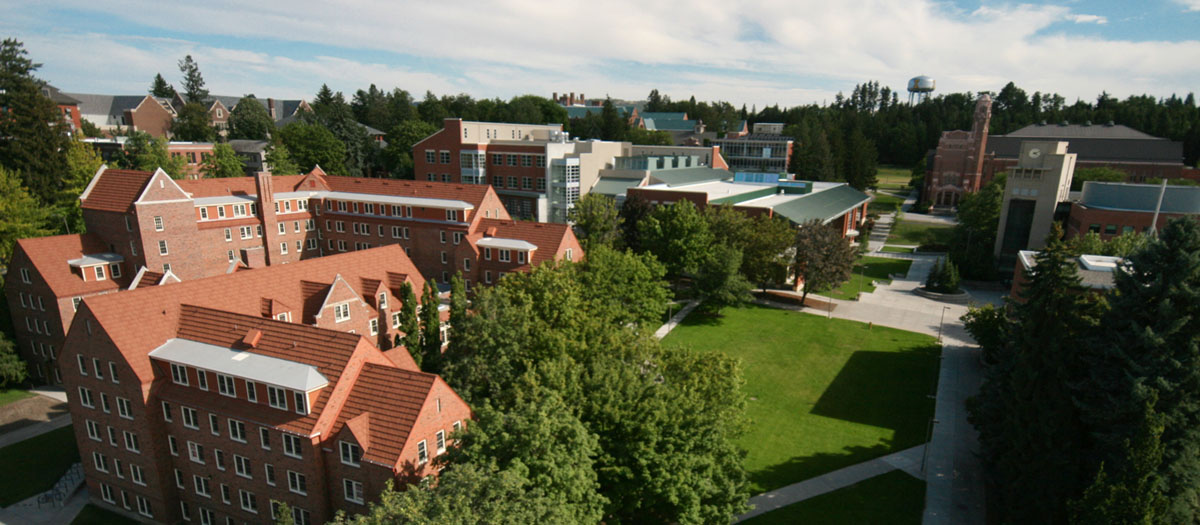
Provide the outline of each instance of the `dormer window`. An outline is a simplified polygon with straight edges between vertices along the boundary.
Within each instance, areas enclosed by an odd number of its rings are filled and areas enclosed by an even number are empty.
[[[111,273],[112,278],[120,278],[121,274],[120,265],[116,263],[114,263],[109,266]]]
[[[458,220],[458,210],[446,210],[446,221],[457,222]]]
[[[511,262],[511,250],[499,250],[499,262]]]
[[[296,413],[304,415],[308,415],[308,401],[306,392],[293,392],[294,396],[294,404]]]
[[[518,263],[522,264],[526,263],[527,252],[523,251],[517,251],[518,259]]]
[[[282,312],[275,316],[275,319],[280,321],[284,321],[286,322],[290,320],[289,318],[290,316],[288,312]]]
[[[380,293],[379,296],[378,300],[379,308],[387,308],[387,296],[386,292],[384,293]]]
[[[94,267],[95,271],[95,275],[97,280],[106,280],[105,266],[99,265]]]
[[[268,395],[268,401],[270,406],[278,409],[287,410],[287,405],[286,394],[284,390],[280,388],[268,385],[267,387]]]
[[[350,314],[349,303],[343,303],[334,305],[335,322],[341,322],[346,321],[350,319]]]
[[[189,384],[185,366],[175,364],[171,364],[172,381],[177,384],[185,386]]]

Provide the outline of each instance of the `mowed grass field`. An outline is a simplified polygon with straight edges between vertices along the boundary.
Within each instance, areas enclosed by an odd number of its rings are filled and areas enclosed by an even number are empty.
[[[740,444],[747,452],[745,462],[754,495],[923,443],[928,422],[932,416],[940,347],[932,336],[803,313],[758,306],[724,309],[720,318],[694,312],[664,340],[664,344],[682,346],[697,351],[723,352],[740,360],[744,372],[747,413],[752,422]]]
[[[869,293],[874,291],[873,281],[891,282],[890,274],[906,274],[913,261],[908,260],[877,257],[860,257],[855,263],[851,277],[848,281],[832,291],[827,290],[818,293],[839,299],[848,300],[855,300],[859,292]]]
[[[80,460],[72,426],[66,426],[27,440],[21,441],[0,449],[0,492],[0,507],[5,507],[50,489],[70,466]]]
[[[876,176],[877,182],[877,187],[882,190],[901,190],[906,189],[907,185],[911,179],[911,168],[905,168],[890,166],[882,166],[878,167]]]
[[[886,242],[888,244],[915,245],[929,249],[946,249],[953,235],[953,226],[940,224],[906,221],[902,218],[894,223]]]

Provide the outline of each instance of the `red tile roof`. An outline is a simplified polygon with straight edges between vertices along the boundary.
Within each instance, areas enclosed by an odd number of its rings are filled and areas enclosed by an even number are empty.
[[[305,294],[317,293],[316,302],[324,300],[323,290],[311,290],[302,285],[304,280],[323,284],[324,289],[339,275],[350,281],[357,281],[363,278],[386,279],[389,272],[406,273],[413,280],[416,290],[424,285],[424,280],[398,244],[359,251],[183,282],[169,286],[140,288],[120,293],[95,296],[85,299],[83,307],[90,310],[115,344],[125,355],[135,373],[146,381],[152,376],[147,354],[168,339],[175,337],[183,305],[193,305],[258,317],[262,316],[264,298],[290,305],[305,305],[309,299]],[[293,312],[293,321],[300,322],[300,312]]]
[[[152,172],[131,170],[105,169],[94,183],[81,204],[81,208],[124,213],[131,211],[133,204],[138,198],[153,175]]]
[[[472,241],[476,241],[486,236],[524,240],[537,246],[529,266],[535,266],[544,262],[552,260],[569,237],[574,235],[569,225],[558,223],[548,223],[491,219],[481,219],[477,232],[487,233],[491,235],[471,236]],[[528,268],[524,266],[517,269]]]
[[[364,413],[368,414],[370,441],[363,455],[364,459],[393,466],[397,463],[409,435],[437,377],[432,374],[373,364],[366,364],[361,371],[332,431],[334,435],[350,420]]]
[[[326,180],[332,191],[398,196],[420,197],[425,198],[459,200],[470,203],[478,209],[481,205],[491,186],[483,185],[463,184],[366,178],[330,176]]]
[[[106,291],[116,291],[121,285],[110,278],[102,281],[84,281],[80,274],[73,271],[68,261],[89,254],[105,253],[110,251],[109,246],[103,242],[94,234],[72,234],[18,240],[16,250],[23,252],[57,297],[65,297],[82,295]]]
[[[233,177],[231,178],[211,178],[191,180],[177,180],[177,184],[194,198],[236,195],[257,195],[256,181],[254,177]],[[302,175],[272,176],[274,191],[278,193],[296,191],[296,188],[305,177]]]

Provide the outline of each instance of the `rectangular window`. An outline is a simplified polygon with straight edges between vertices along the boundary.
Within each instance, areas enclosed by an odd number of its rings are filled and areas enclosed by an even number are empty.
[[[342,459],[342,463],[357,467],[362,459],[362,449],[356,443],[352,443],[345,441],[339,441],[338,446],[341,452]]]
[[[518,261],[519,264],[523,264],[526,262],[526,258],[527,252],[523,251],[517,251]]]
[[[208,391],[207,371],[196,369],[196,371],[198,382],[198,387],[202,390]]]
[[[280,409],[287,410],[286,392],[280,388],[269,385],[267,386],[268,396],[268,402],[271,407]]]
[[[109,485],[105,484],[101,484],[102,499],[106,502],[111,504],[115,504],[115,500],[112,489]]]
[[[287,255],[289,252],[288,247],[288,243],[286,242],[281,242],[280,245],[280,253],[283,255]]]
[[[511,250],[499,250],[499,262],[511,262]]]
[[[132,452],[140,453],[140,442],[137,435],[127,431],[123,432],[125,444],[126,449]]]
[[[354,503],[363,504],[363,486],[361,482],[348,479],[343,479],[344,492],[344,496],[346,500]]]
[[[220,394],[232,397],[236,397],[236,391],[234,377],[218,373],[216,374],[218,385],[218,390]]]
[[[391,324],[392,328],[399,328],[401,320],[400,312],[394,312],[391,316]]]
[[[226,468],[224,458],[224,454],[222,450],[218,449],[213,449],[215,465],[219,470],[224,471]]]
[[[119,380],[117,370],[116,363],[110,361],[109,364],[110,379],[114,384],[118,384]]]
[[[267,483],[272,486],[275,486],[275,472],[273,464],[264,464],[264,470],[265,478]]]
[[[281,222],[277,224],[279,232],[279,234],[284,235],[286,235],[286,224],[283,222]]]
[[[222,205],[217,207],[218,218],[222,218],[226,217],[226,215],[225,206]]]
[[[111,409],[107,394],[102,392],[101,392],[100,396],[101,402],[101,409],[106,413],[111,413]]]
[[[228,419],[230,439],[242,443],[246,443],[245,426],[244,422],[232,419]]]
[[[199,207],[200,215],[202,220],[207,220],[208,216],[207,207]]]
[[[378,334],[378,319],[369,319],[369,333],[373,336]]]
[[[102,441],[100,434],[99,425],[95,422],[91,420],[86,420],[86,424],[87,432],[88,436],[93,440],[98,441]]]
[[[335,322],[341,322],[346,321],[350,319],[350,314],[349,303],[342,303],[334,306]]]
[[[80,373],[83,376],[88,376],[88,368],[86,364],[86,360],[83,355],[77,353],[77,361]]]
[[[213,435],[220,435],[219,420],[218,415],[210,413],[209,416],[210,430]]]
[[[239,490],[239,494],[241,507],[245,511],[257,514],[258,510],[257,499],[255,495],[244,490]]]
[[[143,470],[140,466],[130,464],[130,473],[132,481],[137,484],[142,486],[146,485],[144,478],[144,474]]]
[[[441,164],[450,164],[451,160],[450,152],[444,150],[440,152],[440,160]]]
[[[220,484],[220,490],[222,502],[226,504],[231,504],[231,490],[229,486],[225,484]]]
[[[253,229],[249,226],[242,226],[239,231],[241,239],[250,239],[253,235]]]
[[[113,278],[121,278],[121,266],[117,263],[113,263],[109,265],[110,273]]]
[[[470,270],[470,262],[471,262],[469,258],[464,258],[463,261],[463,270],[469,272]]]
[[[168,255],[168,248],[166,240],[158,240],[159,253],[163,256]]]
[[[436,152],[433,150],[425,150],[425,158],[426,162],[431,164],[436,162]]]
[[[203,445],[188,440],[187,445],[188,445],[189,457],[192,462],[203,464],[205,463]]]
[[[173,436],[168,435],[168,439],[169,449],[171,454],[178,457],[179,452],[177,443],[177,439]]]
[[[236,474],[247,479],[251,479],[252,477],[250,460],[246,457],[234,454],[235,470]]]
[[[172,410],[169,402],[164,401],[162,403],[163,415],[165,422],[173,422]]]
[[[439,430],[436,434],[436,450],[439,455],[445,452],[446,448],[445,443],[445,435],[444,431]]]
[[[453,244],[457,245],[460,244],[463,238],[463,232],[453,232]]]
[[[210,482],[208,477],[204,477],[197,475],[193,476],[195,490],[196,494],[205,497],[211,497],[210,488]]]
[[[117,399],[118,411],[119,415],[123,418],[133,420],[132,407],[131,402],[127,399],[118,397]]]
[[[299,437],[291,434],[283,434],[284,452],[285,455],[296,458],[302,458],[301,442]]]
[[[183,425],[188,428],[193,429],[198,429],[198,416],[196,410],[188,407],[181,407],[181,411],[183,416]]]
[[[307,490],[306,477],[302,474],[289,470],[287,473],[288,479],[289,491],[306,496]]]
[[[102,454],[98,452],[93,452],[93,458],[95,467],[99,472],[108,473],[108,469],[107,458]]]
[[[164,231],[164,224],[162,216],[153,216],[153,220],[155,231]]]
[[[307,415],[308,413],[308,403],[307,394],[303,392],[294,392],[294,400],[295,410],[298,414]],[[372,321],[378,322],[374,318]],[[376,325],[376,334],[377,332],[377,323]]]
[[[95,269],[96,280],[105,280],[106,276],[105,267],[102,265],[98,265],[94,267]]]
[[[256,383],[247,380],[245,383],[247,398],[247,400],[253,403],[257,403],[257,392]]]
[[[143,516],[153,518],[151,507],[149,501],[145,498],[141,496],[136,496],[135,498],[137,503],[138,513]]]
[[[428,461],[428,457],[425,439],[417,443],[417,454],[418,464],[422,464]]]
[[[508,166],[513,166],[513,167],[517,166],[517,158],[518,156],[514,154],[511,154],[507,155],[507,162]]]

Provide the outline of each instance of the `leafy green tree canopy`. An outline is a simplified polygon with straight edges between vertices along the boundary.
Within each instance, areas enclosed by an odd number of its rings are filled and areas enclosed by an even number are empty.
[[[620,239],[620,229],[622,222],[612,198],[602,194],[592,192],[582,196],[568,212],[568,220],[573,226],[574,231],[586,252],[599,245],[614,246]]]
[[[282,143],[286,148],[291,158],[302,172],[308,172],[318,165],[327,173],[345,176],[346,172],[344,165],[345,153],[345,145],[327,129],[316,123],[292,122],[278,131]]]
[[[215,145],[213,152],[202,165],[201,170],[205,177],[214,178],[219,178],[240,177],[245,176],[245,165],[242,159],[233,149],[229,144],[223,143]]]
[[[241,98],[230,113],[228,121],[229,127],[229,139],[267,140],[274,130],[274,123],[265,107],[252,94]]]

